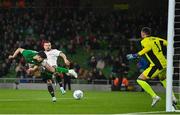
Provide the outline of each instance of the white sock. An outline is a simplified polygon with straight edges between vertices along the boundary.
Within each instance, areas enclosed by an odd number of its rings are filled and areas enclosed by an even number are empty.
[[[64,91],[64,88],[62,87],[59,88],[61,89],[59,90]]]

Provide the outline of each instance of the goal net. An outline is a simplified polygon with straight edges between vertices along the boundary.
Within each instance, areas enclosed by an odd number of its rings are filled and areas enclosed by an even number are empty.
[[[174,49],[173,64],[174,71],[173,72],[173,89],[176,95],[178,103],[177,108],[180,109],[180,0],[176,0],[175,3],[175,13],[174,28],[175,32],[174,30]]]
[[[180,107],[180,0],[169,0],[168,18],[168,39],[167,56],[167,82],[166,99],[166,110],[167,112],[171,112],[174,111],[172,105],[172,88],[175,93],[178,103],[176,106],[177,106],[176,111],[178,111],[179,113]]]

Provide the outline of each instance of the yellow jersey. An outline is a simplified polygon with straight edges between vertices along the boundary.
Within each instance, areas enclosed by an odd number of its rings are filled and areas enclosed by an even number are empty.
[[[140,56],[145,54],[150,63],[150,66],[155,66],[160,70],[164,68],[166,68],[166,57],[163,52],[163,48],[164,46],[167,47],[167,41],[163,39],[156,37],[151,36],[149,37],[144,38],[141,42],[141,44],[143,48],[142,50],[138,52],[138,56],[139,54]]]

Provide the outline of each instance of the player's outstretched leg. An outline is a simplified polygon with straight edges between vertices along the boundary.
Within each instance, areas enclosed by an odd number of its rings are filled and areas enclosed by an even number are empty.
[[[78,76],[74,69],[68,69],[60,67],[56,67],[55,70],[56,72],[61,73],[67,73],[71,75],[76,78],[78,77]]]
[[[146,81],[139,79],[137,79],[137,83],[149,94],[150,94],[153,100],[151,105],[152,107],[156,105],[156,104],[160,99],[160,97],[156,95],[156,94],[151,87]]]
[[[70,69],[68,72],[69,74],[76,78],[78,77],[78,76],[74,69]]]
[[[153,108],[156,104],[161,98],[159,96],[155,96],[154,98],[153,96],[153,100],[151,105]]]

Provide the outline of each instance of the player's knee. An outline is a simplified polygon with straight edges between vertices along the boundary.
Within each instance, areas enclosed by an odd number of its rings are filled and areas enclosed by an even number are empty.
[[[47,85],[50,84],[52,84],[52,80],[47,80]]]
[[[47,86],[52,86],[52,83],[47,83]]]
[[[144,80],[140,79],[139,79],[137,79],[136,81],[140,86],[141,84]]]
[[[159,77],[160,81],[162,81],[166,79],[166,77]]]
[[[139,80],[147,80],[147,79],[144,74],[142,74],[136,79]]]
[[[140,79],[136,79],[137,84],[138,83]]]

